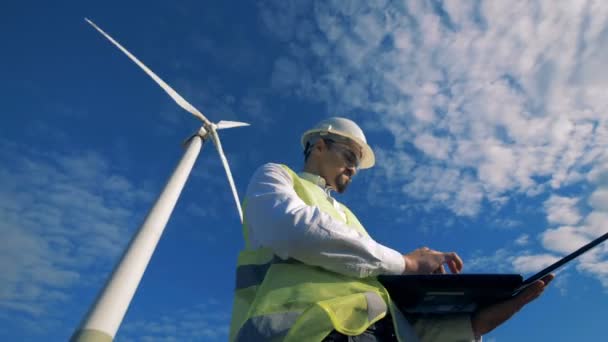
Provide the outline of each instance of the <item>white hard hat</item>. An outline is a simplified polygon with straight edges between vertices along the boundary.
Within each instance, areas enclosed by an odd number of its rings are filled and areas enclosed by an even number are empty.
[[[349,119],[338,117],[330,117],[330,118],[323,120],[317,124],[311,129],[305,132],[302,136],[301,141],[303,148],[306,148],[306,143],[316,136],[335,135],[341,136],[349,139],[356,143],[361,149],[362,154],[359,167],[361,169],[371,168],[375,162],[375,157],[372,149],[367,143],[364,133],[356,123]]]

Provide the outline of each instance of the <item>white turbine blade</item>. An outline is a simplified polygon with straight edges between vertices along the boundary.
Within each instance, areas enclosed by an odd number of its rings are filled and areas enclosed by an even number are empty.
[[[237,208],[241,222],[243,222],[243,215],[238,194],[236,188],[230,168],[227,160],[224,153],[218,134],[215,130],[211,130],[210,134],[217,149],[226,173],[228,181],[230,185],[233,195]]]
[[[225,129],[238,127],[249,126],[250,124],[242,122],[232,121],[222,120],[217,123],[217,129]]]
[[[89,19],[85,18],[85,20],[130,58],[134,62],[148,74],[175,102],[184,109],[200,119],[206,124],[210,124],[210,121],[198,110],[188,102],[180,95],[133,55]]]

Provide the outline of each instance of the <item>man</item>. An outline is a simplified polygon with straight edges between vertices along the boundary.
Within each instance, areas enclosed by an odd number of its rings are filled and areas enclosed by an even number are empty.
[[[424,247],[404,255],[373,240],[351,211],[332,197],[331,191],[344,193],[358,170],[372,167],[376,161],[361,129],[351,120],[335,117],[322,121],[302,136],[305,158],[304,172],[297,174],[286,166],[269,163],[258,169],[249,184],[244,204],[245,219],[243,227],[245,246],[238,259],[236,290],[230,336],[231,341],[467,341],[476,340],[505,321],[526,304],[539,296],[553,275],[538,281],[513,299],[484,309],[471,315],[448,315],[438,318],[405,318],[391,301],[386,290],[375,278],[381,274],[417,274],[446,273],[445,266],[453,273],[462,271],[463,263],[457,253],[444,253]]]

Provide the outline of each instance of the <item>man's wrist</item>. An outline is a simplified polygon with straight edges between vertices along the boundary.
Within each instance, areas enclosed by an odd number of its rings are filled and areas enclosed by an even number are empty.
[[[404,269],[403,274],[409,274],[414,273],[415,268],[415,264],[414,260],[406,255],[403,255],[404,265]]]

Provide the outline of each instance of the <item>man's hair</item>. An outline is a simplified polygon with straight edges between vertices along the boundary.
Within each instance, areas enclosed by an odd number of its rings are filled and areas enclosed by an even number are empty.
[[[318,141],[318,137],[314,137],[316,138],[310,139],[307,141],[303,152],[304,156],[304,162],[306,163],[312,151],[312,148],[317,141]]]

